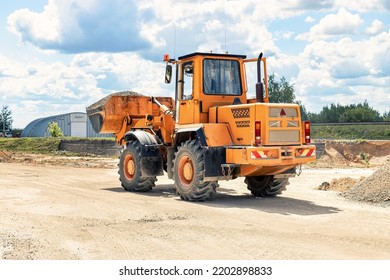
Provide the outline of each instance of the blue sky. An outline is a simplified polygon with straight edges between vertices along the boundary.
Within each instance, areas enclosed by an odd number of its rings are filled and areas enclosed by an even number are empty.
[[[16,0],[0,2],[0,105],[8,105],[13,113],[13,128],[23,128],[33,119],[69,112],[84,111],[86,107],[108,94],[123,90],[132,90],[147,95],[173,96],[173,85],[164,85],[164,64],[162,60],[164,53],[179,56],[196,51],[230,52],[256,58],[261,50],[268,59],[268,72],[280,77],[284,76],[294,87],[297,98],[312,112],[319,112],[323,107],[332,103],[348,104],[366,101],[379,112],[390,111],[390,0],[355,0],[350,1],[336,0],[313,1],[309,0],[274,1],[240,0],[167,1],[86,0],[81,1],[71,0]],[[248,80],[248,84],[254,87],[255,81]]]

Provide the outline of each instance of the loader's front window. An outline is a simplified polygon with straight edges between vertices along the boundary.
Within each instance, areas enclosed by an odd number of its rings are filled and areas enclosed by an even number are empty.
[[[241,87],[240,71],[239,62],[235,60],[209,59],[204,59],[203,64],[203,91],[205,94],[216,95],[241,95],[242,92]]]

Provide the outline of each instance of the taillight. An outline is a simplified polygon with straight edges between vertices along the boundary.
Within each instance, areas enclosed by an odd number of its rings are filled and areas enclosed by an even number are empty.
[[[260,145],[261,143],[261,121],[255,121],[255,145]]]
[[[304,131],[305,143],[309,143],[311,142],[310,133],[310,122],[308,121],[304,121]]]

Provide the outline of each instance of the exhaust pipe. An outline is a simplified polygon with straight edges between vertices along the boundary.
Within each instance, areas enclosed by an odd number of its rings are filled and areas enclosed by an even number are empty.
[[[257,61],[257,75],[256,92],[256,102],[264,103],[264,91],[263,84],[261,80],[261,65],[260,65],[263,54],[264,53],[260,53],[260,54]]]

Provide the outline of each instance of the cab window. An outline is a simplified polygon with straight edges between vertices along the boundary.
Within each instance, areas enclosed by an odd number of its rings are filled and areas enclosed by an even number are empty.
[[[189,62],[183,63],[181,66],[180,72],[180,76],[178,81],[179,85],[179,99],[184,100],[188,100],[192,99],[193,95],[193,70],[194,72],[193,66],[193,62],[191,61]]]
[[[235,60],[208,59],[204,59],[203,64],[203,91],[205,94],[216,95],[242,95],[241,85],[240,72],[239,62]]]

